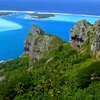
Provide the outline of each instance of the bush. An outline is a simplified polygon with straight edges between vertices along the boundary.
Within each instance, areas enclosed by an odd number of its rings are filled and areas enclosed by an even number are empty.
[[[91,65],[84,69],[79,72],[77,77],[79,78],[77,78],[78,84],[77,82],[78,86],[78,87],[83,88],[83,89],[89,86],[90,83],[96,81],[100,81],[100,62],[98,61],[91,64]],[[84,66],[85,66],[85,65],[84,64]]]

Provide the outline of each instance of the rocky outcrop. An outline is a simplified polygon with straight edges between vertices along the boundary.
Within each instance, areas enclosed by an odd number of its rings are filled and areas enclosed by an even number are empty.
[[[72,27],[71,31],[70,29],[71,38],[71,42],[73,47],[80,48],[82,44],[86,41],[89,36],[90,36],[91,32],[90,27],[93,26],[86,21],[87,20],[83,20],[78,22]]]
[[[38,60],[44,57],[43,56],[43,54],[45,58],[45,55],[44,55],[46,51],[50,50],[52,48],[61,45],[59,44],[63,42],[58,38],[51,35],[48,35],[38,27],[36,26],[32,26],[30,31],[28,35],[25,40],[24,47],[25,53],[29,55],[30,62],[30,66],[31,65],[37,61]]]
[[[63,42],[60,39],[54,36],[50,35],[48,35],[42,30],[38,27],[36,26],[32,26],[28,35],[25,40],[24,47],[25,53],[29,55],[30,62],[30,66],[31,65],[37,61],[38,60],[46,56],[45,53],[46,52],[52,48],[60,45]],[[91,49],[89,50],[93,53],[97,53],[100,49],[100,21],[97,21],[93,24],[95,25],[92,25],[85,20],[84,20],[77,22],[72,28],[70,31],[71,38],[71,42],[72,46],[76,48],[80,48],[85,44],[84,48]],[[90,48],[87,48],[88,47]]]
[[[85,43],[87,42],[85,41],[89,41],[90,42],[86,45],[90,45],[91,49],[92,54],[93,53],[97,53],[100,49],[100,20],[95,22],[94,25],[89,24],[87,21],[83,20],[78,22],[73,26],[73,27],[70,32],[71,34],[71,42],[72,46],[77,48],[81,48],[81,46]]]
[[[94,38],[91,45],[91,51],[94,53],[98,52],[100,49],[100,19],[98,22],[97,20],[94,24],[94,34],[95,32]]]

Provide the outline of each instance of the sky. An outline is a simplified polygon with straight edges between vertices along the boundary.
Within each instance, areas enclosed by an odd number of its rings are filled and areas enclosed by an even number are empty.
[[[26,10],[45,11],[60,12],[71,13],[75,13],[79,14],[77,13],[84,14],[91,14],[100,15],[100,0],[0,0],[0,10]]]

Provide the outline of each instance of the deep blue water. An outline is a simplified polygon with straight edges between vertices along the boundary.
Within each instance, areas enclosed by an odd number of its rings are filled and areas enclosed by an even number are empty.
[[[30,28],[32,24],[36,25],[43,29],[46,33],[52,34],[59,37],[63,40],[65,41],[69,41],[69,32],[70,28],[75,24],[72,22],[62,21],[42,20],[25,19],[24,18],[25,14],[19,14],[17,15],[13,15],[2,17],[4,19],[15,22],[21,25],[22,26],[24,27],[21,29],[16,30],[12,30],[0,32],[0,60],[7,60],[16,58],[20,56],[21,54],[22,56],[24,45],[24,40],[29,31]]]
[[[6,60],[13,59],[18,57],[23,54],[24,49],[23,51],[24,44],[24,40],[29,31],[30,28],[32,24],[34,24],[38,26],[43,29],[46,33],[49,33],[59,37],[63,40],[65,41],[69,41],[69,32],[70,28],[74,25],[74,21],[73,23],[72,20],[75,21],[79,19],[79,20],[84,18],[78,17],[76,15],[75,19],[73,16],[64,18],[58,17],[57,18],[58,20],[38,20],[24,19],[25,14],[19,14],[17,15],[6,16],[2,18],[19,24],[20,25],[24,27],[21,29],[5,31],[0,32],[0,60]],[[30,11],[50,12],[64,13],[77,14],[94,15],[100,15],[100,0],[0,0],[0,10],[9,10]],[[94,23],[95,20],[100,18],[91,19],[87,18],[88,20],[89,21]],[[61,18],[62,20],[61,22],[60,20]],[[1,29],[3,28],[1,27],[0,27]],[[67,21],[69,20],[70,22]],[[6,24],[5,25],[6,27]]]
[[[36,11],[40,11],[44,12],[42,11],[53,12],[62,12],[66,13],[79,14],[85,14],[92,15],[90,14],[95,15],[100,15],[100,0],[0,0],[0,10],[25,10],[23,11],[27,10]]]

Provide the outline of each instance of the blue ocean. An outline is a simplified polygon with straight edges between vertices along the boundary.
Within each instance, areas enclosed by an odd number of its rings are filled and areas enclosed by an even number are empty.
[[[55,14],[55,17],[52,17],[44,19],[39,19],[39,20],[32,18],[29,17],[28,14],[19,12],[21,13],[19,13],[6,16],[0,17],[0,23],[1,21],[0,28],[0,60],[7,60],[16,58],[22,55],[24,51],[24,42],[25,38],[30,30],[30,27],[33,25],[39,26],[42,29],[48,34],[51,34],[56,36],[60,38],[64,41],[68,42],[70,39],[70,28],[79,20],[85,19],[89,21],[91,23],[93,23],[100,18],[100,17],[91,16],[91,17],[89,16],[85,17],[87,16],[71,15]]]
[[[23,54],[24,42],[24,40],[28,33],[30,28],[32,25],[36,25],[40,27],[42,29],[47,33],[52,34],[59,37],[63,40],[65,41],[69,41],[69,33],[70,27],[71,27],[75,24],[72,22],[71,21],[69,25],[69,23],[64,21],[44,20],[39,20],[29,19],[25,19],[23,18],[27,15],[25,14],[18,14],[13,15],[2,17],[3,20],[7,20],[8,22],[8,20],[15,23],[19,24],[19,25],[23,27],[16,26],[20,28],[18,29],[14,28],[16,29],[7,30],[6,26],[6,22],[5,25],[6,27],[3,28],[6,28],[2,31],[0,31],[0,60],[7,60],[16,58]]]
[[[56,12],[76,14],[94,15],[100,15],[100,0],[0,0],[0,10],[14,10],[27,11],[25,10],[30,11],[34,11],[49,12]]]
[[[46,33],[54,35],[60,38],[64,41],[68,42],[70,39],[70,30],[71,28],[77,21],[85,19],[86,20],[90,22],[91,24],[100,19],[99,15],[100,15],[99,9],[100,9],[99,3],[100,3],[98,0],[82,0],[80,3],[80,0],[73,1],[73,0],[33,0],[11,0],[13,1],[5,0],[0,0],[0,10],[7,10],[28,11],[51,12],[62,13],[60,14],[55,14],[55,17],[52,17],[44,19],[39,20],[32,18],[29,17],[27,13],[15,13],[11,15],[4,16],[0,16],[0,61],[2,60],[6,61],[7,60],[14,59],[22,55],[24,51],[24,41],[32,25],[36,25],[38,26],[46,32]],[[69,13],[72,15],[65,14],[61,14],[64,13]],[[91,16],[85,16],[87,15],[93,15]],[[86,14],[84,15],[79,15],[81,14]]]

